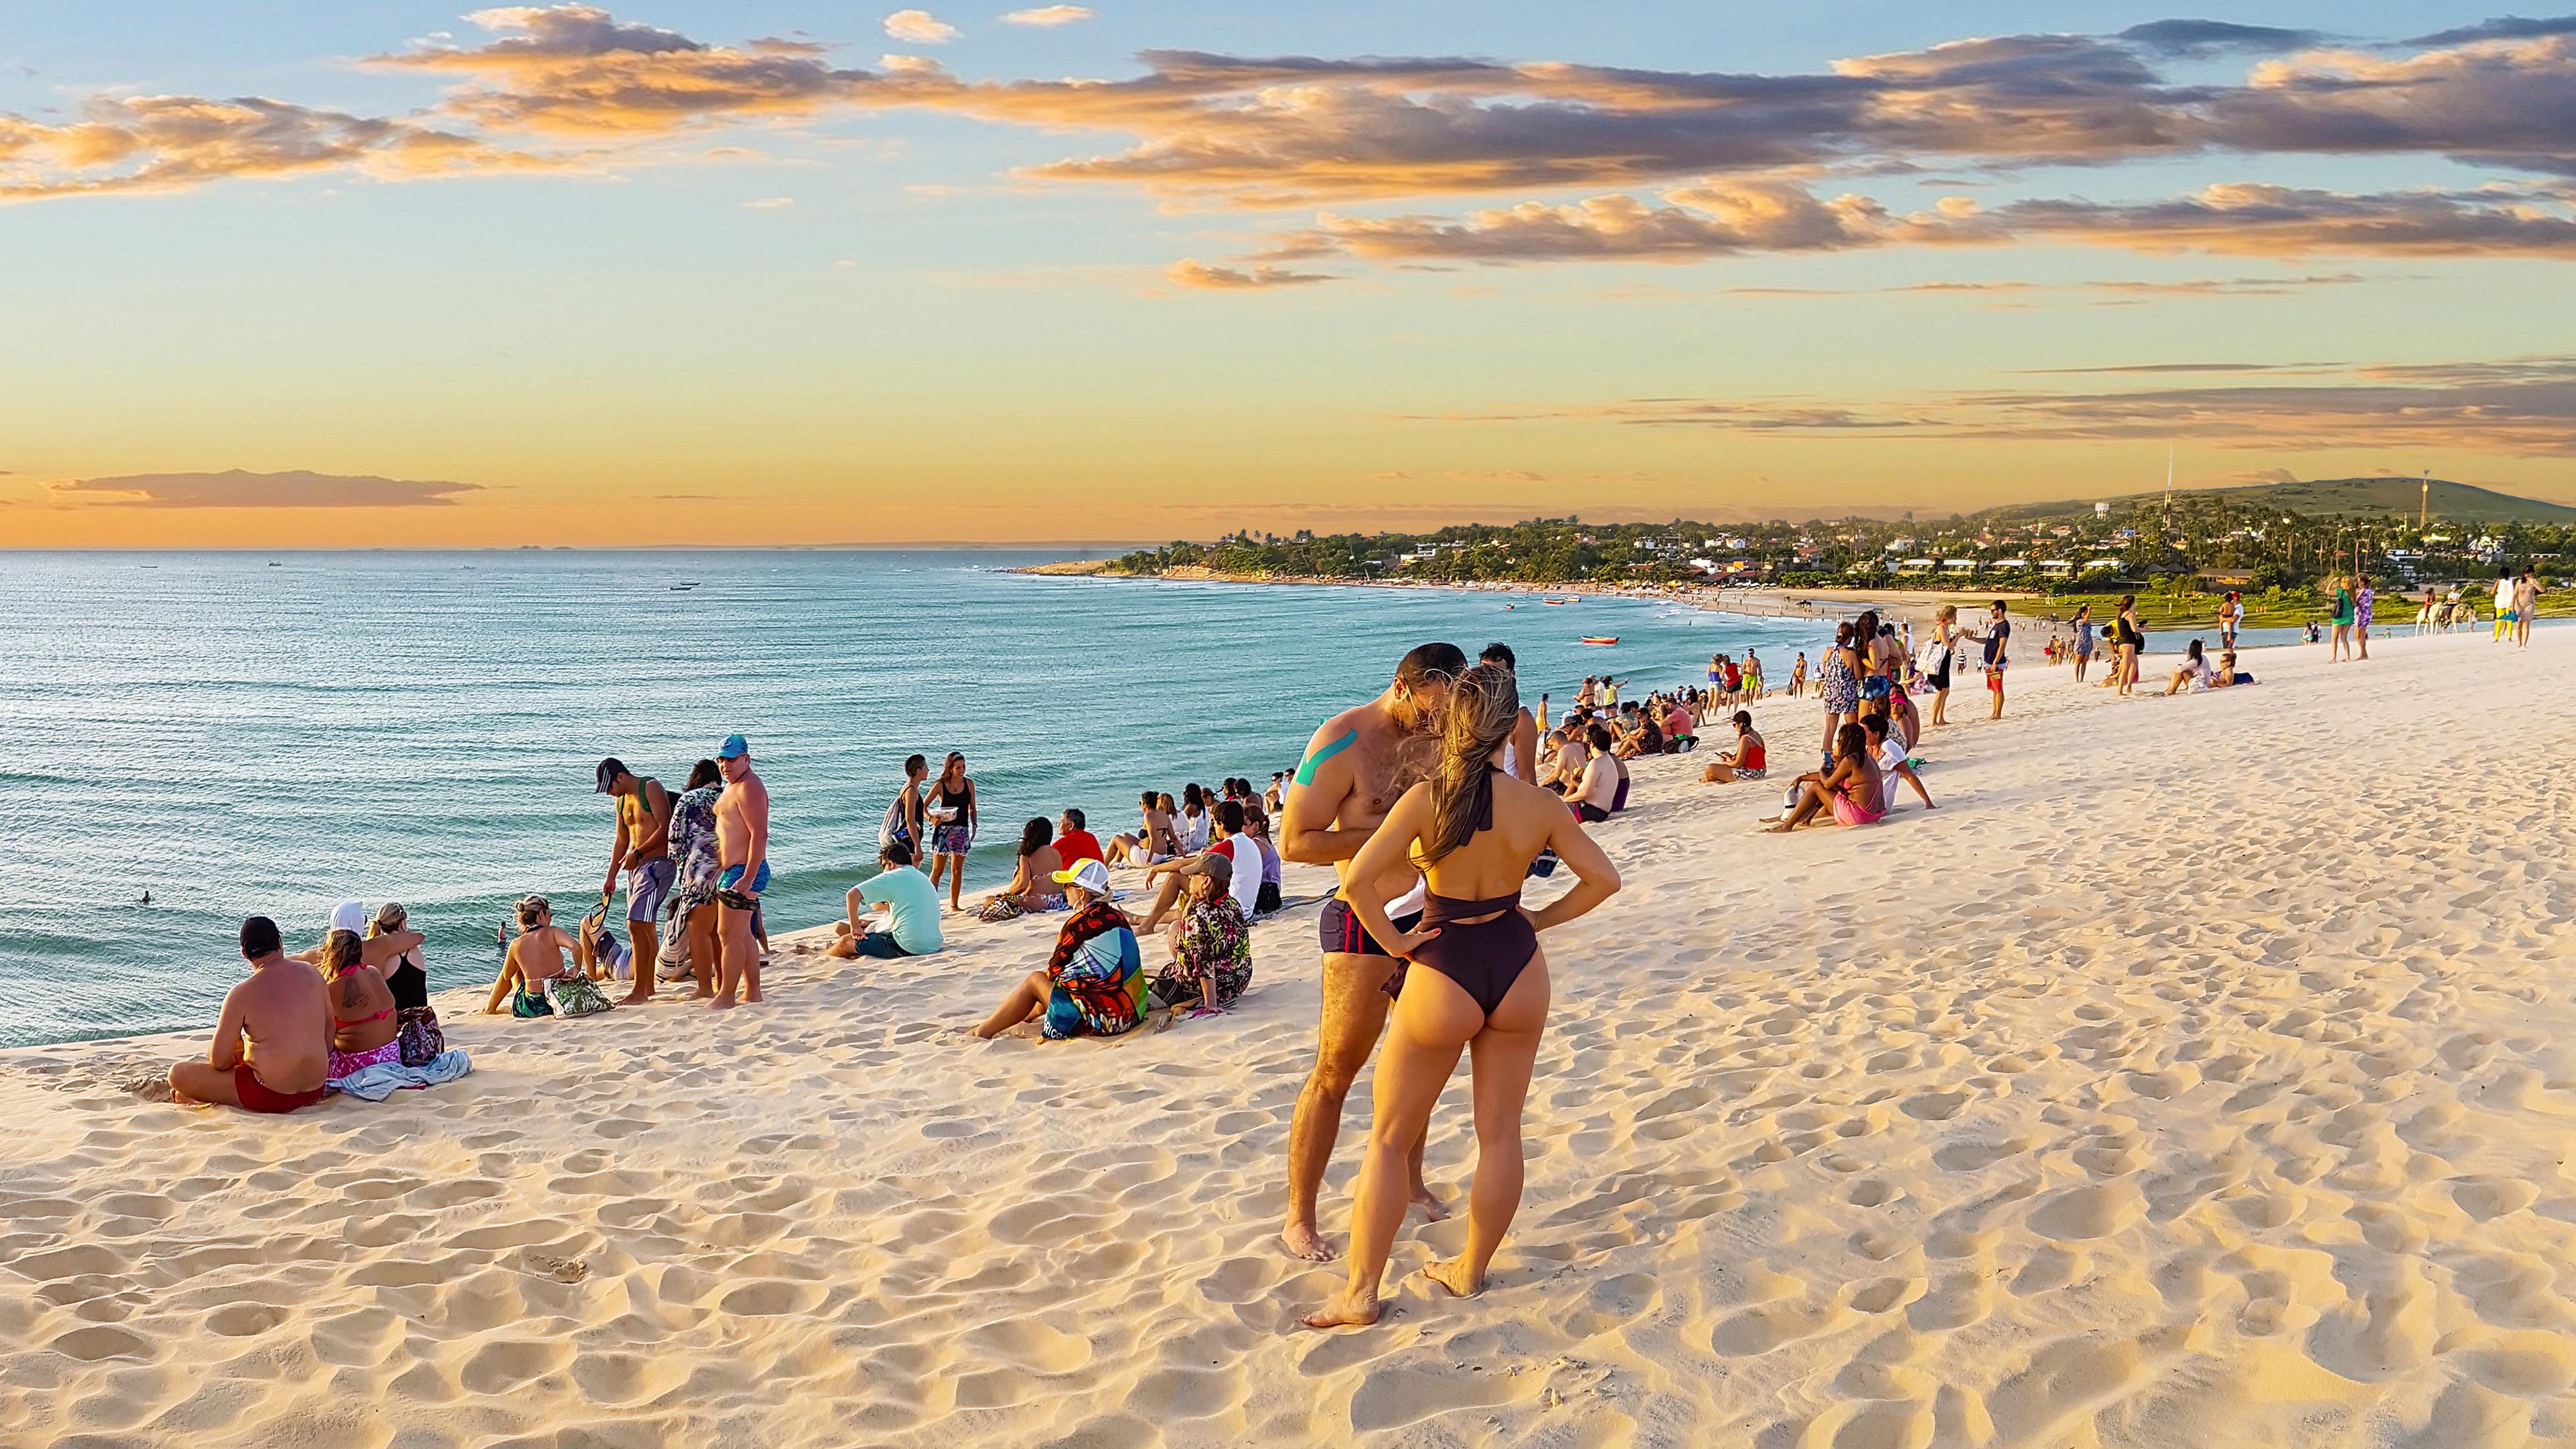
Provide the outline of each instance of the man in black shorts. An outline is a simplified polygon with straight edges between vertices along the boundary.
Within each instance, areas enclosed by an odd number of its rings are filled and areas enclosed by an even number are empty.
[[[1438,734],[1452,683],[1468,661],[1454,644],[1421,645],[1404,656],[1389,687],[1375,699],[1330,718],[1316,731],[1285,798],[1278,848],[1287,860],[1334,864],[1346,892],[1374,891],[1392,904],[1419,891],[1419,877],[1408,871],[1388,880],[1350,880],[1349,863],[1405,790],[1426,777],[1436,758]],[[1318,1263],[1334,1256],[1316,1229],[1317,1201],[1350,1087],[1382,1034],[1390,1000],[1386,989],[1398,965],[1364,929],[1339,895],[1326,903],[1318,924],[1322,958],[1322,1003],[1317,1060],[1295,1108],[1289,1151],[1289,1208],[1281,1239],[1293,1255]],[[1415,1143],[1411,1160],[1411,1197],[1436,1219],[1446,1214],[1421,1179],[1422,1143]],[[1391,904],[1393,923],[1408,931],[1421,913],[1418,898],[1409,909]]]

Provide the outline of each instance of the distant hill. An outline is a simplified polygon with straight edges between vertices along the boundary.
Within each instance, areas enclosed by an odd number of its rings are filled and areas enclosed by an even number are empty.
[[[2366,477],[2262,484],[2213,489],[2175,490],[2194,499],[2219,499],[2250,508],[2305,515],[2417,516],[2422,481],[2415,477]],[[2576,507],[2545,502],[2445,480],[2430,481],[2430,508],[2434,520],[2468,524],[2576,522]],[[1999,514],[2035,518],[2090,511],[2089,500],[2061,503],[2018,505],[1995,511]],[[2110,498],[2117,505],[2151,504],[2163,495],[2152,491]]]

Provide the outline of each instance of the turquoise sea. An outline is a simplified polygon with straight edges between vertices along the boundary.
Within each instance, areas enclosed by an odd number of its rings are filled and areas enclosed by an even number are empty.
[[[1404,649],[1435,638],[1475,651],[1498,638],[1520,651],[1524,689],[1567,699],[1581,675],[1612,669],[1644,689],[1698,678],[1710,652],[1756,647],[1781,681],[1795,652],[1817,648],[1821,626],[1598,598],[1551,609],[1529,595],[1036,577],[1002,570],[1078,553],[957,551],[0,554],[0,712],[10,889],[0,893],[0,1046],[206,1025],[239,969],[234,933],[244,914],[268,914],[309,943],[336,899],[402,900],[425,931],[434,988],[490,981],[505,904],[534,889],[576,914],[595,898],[613,828],[606,800],[589,793],[594,762],[609,753],[673,786],[730,731],[746,731],[774,799],[772,929],[810,925],[838,914],[842,891],[872,867],[876,827],[908,753],[966,752],[985,811],[969,887],[1006,878],[1019,823],[1078,804],[1102,833],[1132,826],[1138,792],[1290,768],[1320,718],[1381,688]],[[1584,633],[1618,634],[1617,648],[1581,646]]]

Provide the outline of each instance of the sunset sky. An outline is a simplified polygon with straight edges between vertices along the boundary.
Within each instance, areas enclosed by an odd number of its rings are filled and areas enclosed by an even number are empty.
[[[1117,540],[1528,517],[1774,516],[2101,495],[2162,485],[2169,444],[2185,484],[2417,471],[2565,502],[2576,489],[2576,22],[2428,5],[2271,4],[2204,19],[2107,4],[2003,5],[1145,3],[925,9],[627,0],[628,8],[85,2],[16,8],[0,39],[0,546],[343,546]]]

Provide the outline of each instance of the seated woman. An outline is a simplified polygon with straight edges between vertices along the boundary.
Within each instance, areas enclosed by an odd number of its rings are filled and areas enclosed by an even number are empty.
[[[1748,711],[1739,710],[1731,717],[1738,738],[1734,749],[1723,751],[1703,770],[1703,783],[1729,783],[1739,780],[1760,780],[1767,774],[1767,756],[1763,738],[1753,729],[1753,719]]]
[[[988,1040],[1024,1022],[1040,1019],[1046,1039],[1065,1039],[1080,1035],[1115,1036],[1132,1029],[1142,1022],[1146,988],[1136,936],[1127,916],[1109,903],[1108,871],[1102,862],[1086,861],[1058,876],[1074,913],[1060,931],[1046,968],[1016,983],[992,1016],[974,1028],[974,1036]]]
[[[1256,895],[1255,916],[1266,915],[1282,907],[1283,859],[1272,840],[1269,818],[1266,814],[1254,813],[1248,820],[1246,833],[1254,839],[1262,856],[1263,879]]]
[[[395,1003],[401,1064],[415,1067],[424,1065],[447,1049],[437,1015],[429,1003],[425,960],[417,944],[394,954],[381,973]],[[370,941],[408,933],[406,909],[398,902],[380,904],[367,930]]]
[[[1231,892],[1232,862],[1225,856],[1211,854],[1199,857],[1188,873],[1183,911],[1166,932],[1173,960],[1148,986],[1149,1001],[1155,1008],[1173,1008],[1197,1002],[1199,1014],[1225,1010],[1244,993],[1252,974],[1250,922]]]
[[[1142,821],[1137,832],[1114,835],[1105,852],[1106,863],[1121,866],[1147,866],[1172,855],[1171,798],[1148,789],[1141,796]]]
[[[1935,807],[1912,764],[1903,742],[1892,732],[1889,719],[1884,715],[1865,715],[1864,722],[1874,759],[1880,770],[1883,784],[1887,776],[1899,776],[1911,783],[1927,810]],[[1888,809],[1893,810],[1895,802],[1891,797],[1887,802]]]
[[[1834,767],[1829,773],[1810,772],[1798,777],[1799,798],[1787,816],[1766,828],[1771,833],[1787,833],[1803,826],[1828,809],[1836,824],[1848,826],[1875,823],[1885,815],[1883,780],[1868,750],[1866,729],[1858,723],[1845,723],[1837,730]]]
[[[521,933],[509,946],[502,969],[487,1002],[484,1014],[499,1014],[505,997],[510,1001],[511,1014],[521,1019],[553,1015],[580,1016],[610,1009],[611,1003],[579,970],[567,968],[567,956],[577,956],[581,949],[571,934],[552,923],[550,902],[542,895],[530,895],[517,903],[516,911]]]
[[[2233,650],[2222,652],[2219,663],[2212,676],[2210,687],[2216,688],[2252,684],[2255,676],[2237,669],[2237,656]]]
[[[424,944],[425,938],[420,932],[404,929],[372,931],[363,902],[354,899],[341,901],[334,907],[325,931],[325,943],[330,933],[338,931],[367,932],[362,947],[362,960],[381,974],[389,970],[394,960]],[[291,958],[319,966],[322,959],[323,944],[290,954]]]
[[[2189,642],[2185,657],[2175,670],[2165,694],[2169,696],[2187,689],[2191,692],[2202,692],[2211,687],[2211,669],[2205,657],[2202,641],[2196,638]]]
[[[333,1031],[326,1079],[335,1082],[378,1064],[400,1064],[400,1025],[393,993],[377,971],[363,961],[362,938],[352,930],[333,930],[322,948],[321,968],[330,991]]]
[[[1060,908],[1065,898],[1054,884],[1057,874],[1066,867],[1059,851],[1055,848],[1053,825],[1041,816],[1026,821],[1019,844],[1014,876],[1005,889],[986,898],[979,911],[985,921],[1006,921],[1033,912]]]

